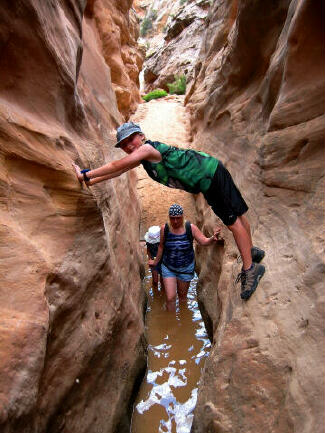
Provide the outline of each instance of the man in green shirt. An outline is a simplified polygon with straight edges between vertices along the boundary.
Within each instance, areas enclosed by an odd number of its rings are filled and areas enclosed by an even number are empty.
[[[132,122],[128,122],[121,125],[117,130],[117,142],[115,146],[120,148],[128,155],[122,159],[111,162],[93,170],[88,169],[82,170],[74,164],[78,180],[85,183],[89,186],[119,176],[123,173],[141,164],[152,179],[169,187],[181,189],[191,193],[197,193],[202,192],[215,214],[220,218],[232,233],[241,255],[243,266],[239,277],[241,281],[241,299],[248,300],[256,288],[265,271],[265,267],[259,263],[265,255],[264,251],[252,245],[250,226],[245,214],[248,208],[230,174],[219,160],[203,152],[190,149],[182,149],[159,142],[146,141],[143,133],[138,125]]]

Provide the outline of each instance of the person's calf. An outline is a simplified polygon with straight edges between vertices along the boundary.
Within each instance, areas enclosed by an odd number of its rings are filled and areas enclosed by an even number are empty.
[[[246,270],[249,269],[252,263],[251,250],[251,244],[250,237],[248,233],[241,220],[238,217],[233,225],[227,227],[232,233],[237,246],[241,256],[243,264],[243,268]]]

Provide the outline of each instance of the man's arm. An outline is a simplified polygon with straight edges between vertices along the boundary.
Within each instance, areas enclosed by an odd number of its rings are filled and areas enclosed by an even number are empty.
[[[111,177],[115,177],[139,165],[142,160],[148,160],[154,162],[158,162],[162,159],[160,153],[149,144],[144,144],[130,154],[123,158],[119,160],[114,161],[104,165],[96,169],[87,172],[87,177],[91,179],[99,177],[106,177],[104,176],[115,174],[116,176]],[[106,178],[102,180],[106,180]]]
[[[129,170],[128,169],[124,169],[124,170],[119,171],[112,174],[109,174],[105,176],[101,176],[94,178],[90,179],[87,183],[88,186],[91,186],[97,183],[99,183],[105,180],[108,180],[119,176],[125,172]]]

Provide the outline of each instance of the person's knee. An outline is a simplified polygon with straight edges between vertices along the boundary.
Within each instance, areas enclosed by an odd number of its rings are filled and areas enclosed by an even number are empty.
[[[174,293],[166,293],[167,302],[175,302],[176,300],[176,294]]]
[[[239,218],[237,216],[236,219],[232,224],[227,225],[227,228],[231,231],[233,231],[237,229],[239,225],[240,227],[242,224]]]

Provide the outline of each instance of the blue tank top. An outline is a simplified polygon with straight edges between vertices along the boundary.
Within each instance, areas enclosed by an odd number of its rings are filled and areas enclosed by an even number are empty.
[[[176,270],[183,267],[187,266],[194,261],[194,253],[193,246],[192,242],[188,238],[186,232],[180,235],[174,234],[169,231],[166,239],[164,245],[163,262],[166,266],[172,270]]]

